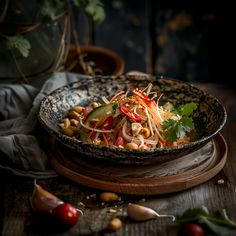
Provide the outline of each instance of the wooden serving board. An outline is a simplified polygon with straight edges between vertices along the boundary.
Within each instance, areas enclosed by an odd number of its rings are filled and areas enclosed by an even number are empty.
[[[203,147],[192,153],[176,159],[161,164],[151,165],[134,166],[117,164],[93,160],[88,160],[83,157],[79,157],[77,153],[59,144],[52,138],[49,139],[50,143],[47,153],[50,158],[53,167],[57,173],[74,181],[85,186],[106,191],[113,191],[119,193],[138,195],[152,195],[175,192],[187,189],[205,182],[215,176],[225,165],[227,157],[227,145],[224,137],[219,133],[215,138]]]

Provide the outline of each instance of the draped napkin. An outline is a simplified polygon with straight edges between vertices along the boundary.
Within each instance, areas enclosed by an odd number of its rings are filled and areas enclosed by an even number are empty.
[[[75,74],[64,72],[55,73],[45,81],[41,88],[39,88],[29,84],[0,84],[0,172],[5,171],[8,173],[21,176],[36,178],[47,178],[57,176],[56,172],[51,167],[47,156],[40,145],[40,141],[37,135],[37,129],[41,128],[37,118],[41,100],[46,96],[56,89],[65,85],[78,81],[80,77],[84,77],[84,75]]]

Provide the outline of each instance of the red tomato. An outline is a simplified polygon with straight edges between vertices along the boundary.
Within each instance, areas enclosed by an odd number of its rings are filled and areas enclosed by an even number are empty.
[[[58,205],[53,211],[53,212],[57,218],[58,218],[60,222],[64,224],[65,226],[70,227],[74,226],[77,222],[78,220],[79,214],[76,208],[74,207],[69,203],[65,203]]]
[[[112,128],[112,125],[114,121],[114,117],[110,116],[104,121],[104,122],[101,126],[101,128],[107,129],[108,130]]]
[[[203,236],[205,235],[204,232],[203,228],[198,224],[192,223],[187,223],[183,225],[183,226],[180,230],[178,235],[181,236]]]
[[[115,144],[115,146],[119,147],[120,146],[124,146],[124,141],[123,137],[119,136],[116,141]]]

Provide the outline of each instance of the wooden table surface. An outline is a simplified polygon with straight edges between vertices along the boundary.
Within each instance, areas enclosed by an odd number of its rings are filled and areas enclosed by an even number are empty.
[[[4,235],[87,235],[125,235],[129,236],[158,235],[176,235],[177,226],[168,219],[156,219],[144,222],[134,222],[127,217],[125,210],[128,202],[142,202],[142,204],[155,210],[161,214],[168,214],[177,215],[182,213],[186,210],[204,205],[211,211],[219,210],[225,208],[230,218],[236,221],[236,173],[235,169],[236,163],[236,94],[234,89],[219,85],[213,84],[197,84],[197,86],[216,96],[223,103],[227,110],[228,116],[227,122],[221,133],[222,133],[228,144],[228,154],[227,161],[222,171],[210,180],[202,184],[184,191],[169,194],[150,196],[129,196],[121,195],[121,201],[115,204],[101,204],[101,201],[92,199],[95,195],[99,197],[100,191],[94,189],[90,189],[73,182],[61,176],[49,179],[38,180],[38,184],[65,201],[69,202],[83,210],[84,214],[75,226],[66,232],[59,231],[56,227],[50,228],[50,224],[43,220],[37,219],[30,209],[29,200],[33,190],[33,179],[10,176],[8,176],[3,173],[0,174],[0,232]],[[110,233],[105,230],[108,222],[115,216],[120,217],[123,223],[122,228],[114,233]],[[223,179],[225,184],[218,184],[218,179]]]

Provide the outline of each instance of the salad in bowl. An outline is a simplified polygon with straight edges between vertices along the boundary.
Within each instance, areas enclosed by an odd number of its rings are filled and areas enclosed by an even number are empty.
[[[104,161],[118,164],[141,165],[156,163],[161,163],[181,157],[197,150],[212,140],[223,128],[227,117],[225,109],[217,98],[186,82],[168,78],[153,76],[149,78],[123,76],[78,76],[78,81],[60,88],[45,97],[41,102],[39,113],[39,120],[43,127],[47,130],[49,137],[55,139],[59,147],[68,148],[76,153],[76,157],[89,161]]]

